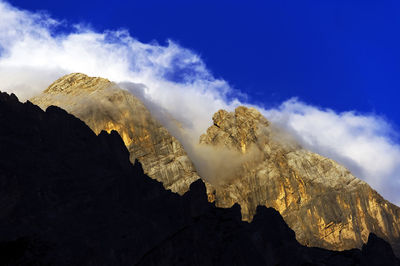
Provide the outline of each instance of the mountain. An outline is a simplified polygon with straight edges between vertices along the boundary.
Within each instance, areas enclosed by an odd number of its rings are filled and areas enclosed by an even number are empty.
[[[400,253],[400,208],[387,201],[367,184],[354,176],[345,168],[334,161],[304,149],[292,138],[282,130],[274,126],[254,108],[239,107],[232,113],[222,110],[214,114],[213,123],[200,138],[200,144],[227,149],[243,154],[243,160],[234,170],[235,176],[226,181],[213,186],[208,186],[209,197],[220,207],[229,207],[236,203],[241,204],[243,219],[251,221],[256,212],[257,206],[262,205],[278,210],[288,224],[296,233],[297,240],[304,245],[320,247],[335,250],[342,250],[362,246],[367,240],[371,231],[391,243],[396,252]]]
[[[276,208],[295,232],[297,240],[304,245],[337,250],[360,248],[367,240],[371,231],[390,243],[400,257],[400,211],[398,207],[385,200],[367,184],[353,176],[349,171],[334,161],[304,149],[287,133],[273,125],[254,108],[238,107],[233,114],[220,109],[213,117],[213,124],[200,139],[201,145],[215,149],[224,149],[223,156],[230,164],[218,170],[217,178],[211,178],[204,173],[202,179],[206,181],[209,201],[213,202],[220,207],[230,207],[236,203],[240,203],[243,220],[251,221],[259,205]],[[181,144],[153,117],[140,100],[131,93],[121,89],[114,83],[102,78],[89,77],[83,74],[75,73],[60,78],[52,84],[41,94],[30,100],[44,109],[51,105],[59,106],[83,121],[98,135],[102,130],[109,132],[114,129],[120,134],[131,155],[131,163],[137,158],[142,164],[144,171],[147,175],[163,183],[164,187],[182,195],[188,190],[191,183],[200,178]]]
[[[232,208],[220,209],[207,201],[206,188],[201,179],[192,183],[188,192],[181,196],[164,189],[161,183],[146,176],[139,162],[131,163],[129,153],[117,131],[95,133],[80,120],[57,107],[51,106],[44,111],[29,102],[23,104],[13,95],[0,93],[0,224],[0,265],[306,265],[400,265],[400,261],[396,259],[389,244],[375,235],[370,233],[368,242],[361,251],[356,249],[340,252],[302,246],[296,241],[294,232],[289,228],[277,211],[271,208],[257,207],[252,223],[242,222],[240,206],[236,204]]]
[[[131,161],[134,162],[136,158],[142,163],[145,173],[156,180],[161,181],[166,188],[182,194],[188,190],[190,184],[199,178],[198,174],[179,141],[168,132],[151,114],[141,101],[130,93],[119,88],[115,83],[103,78],[94,78],[78,73],[73,73],[60,78],[52,84],[40,95],[29,100],[44,109],[51,105],[59,106],[83,121],[98,135],[102,130],[109,132],[116,129],[121,136],[131,155]]]

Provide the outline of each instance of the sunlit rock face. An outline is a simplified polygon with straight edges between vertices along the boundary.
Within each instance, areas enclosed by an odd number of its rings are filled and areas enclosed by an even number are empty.
[[[220,110],[213,117],[214,123],[200,139],[201,144],[232,151],[235,159],[229,172],[229,178],[218,180],[201,176],[206,181],[209,201],[214,202],[220,207],[229,207],[236,203],[240,204],[244,220],[251,221],[258,205],[263,205],[274,208],[280,212],[288,224],[296,233],[296,238],[303,244],[337,250],[361,247],[362,243],[367,241],[369,233],[372,232],[389,241],[399,256],[400,252],[400,209],[385,200],[364,182],[354,177],[348,170],[331,160],[303,149],[296,141],[283,131],[275,127],[255,109],[240,107],[233,113]],[[168,132],[152,115],[139,99],[106,79],[89,77],[83,74],[74,73],[63,77],[56,81],[40,95],[30,100],[44,109],[51,105],[59,106],[82,120],[97,134],[104,130],[109,131],[114,130],[118,131],[129,150],[132,163],[137,158],[142,164],[147,175],[162,182],[165,188],[181,194],[187,191],[191,183],[200,178],[179,141]],[[238,155],[244,158],[238,159]]]
[[[200,144],[211,145],[217,148],[228,148],[251,158],[236,166],[235,177],[208,184],[209,200],[215,201],[216,205],[220,207],[231,207],[235,202],[241,205],[243,218],[251,221],[259,204],[274,208],[280,212],[286,222],[296,233],[296,237],[302,244],[336,250],[340,250],[361,247],[363,243],[367,241],[369,233],[372,232],[389,241],[399,255],[400,231],[400,209],[384,199],[366,183],[353,176],[348,170],[334,161],[304,149],[293,139],[289,135],[270,124],[258,111],[252,108],[238,107],[233,114],[220,109],[213,117],[214,124],[208,128],[207,132],[200,137]]]
[[[191,183],[199,178],[193,165],[178,140],[169,133],[151,114],[141,101],[130,93],[121,89],[115,84],[106,79],[89,77],[79,73],[74,73],[60,78],[52,84],[40,95],[29,100],[44,109],[51,105],[59,106],[82,120],[98,135],[103,129],[109,132],[114,129],[120,134],[129,150],[132,163],[136,158],[142,163],[145,173],[149,176],[162,182],[165,188],[181,194],[187,191]]]

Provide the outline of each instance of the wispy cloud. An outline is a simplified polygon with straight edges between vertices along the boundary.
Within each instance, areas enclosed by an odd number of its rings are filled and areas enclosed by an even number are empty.
[[[23,101],[42,91],[53,81],[63,75],[73,72],[80,72],[93,76],[102,76],[116,82],[129,82],[144,85],[134,88],[141,88],[141,97],[151,104],[166,110],[181,123],[195,140],[210,125],[213,113],[219,109],[232,109],[241,104],[242,95],[238,91],[234,91],[225,80],[215,78],[205,65],[199,55],[169,40],[166,45],[142,43],[134,38],[125,30],[112,30],[104,32],[97,32],[82,25],[75,25],[67,32],[59,30],[60,25],[65,24],[43,13],[36,13],[20,10],[0,0],[0,90],[16,93]],[[375,115],[362,115],[354,112],[338,113],[332,110],[320,109],[293,99],[284,103],[278,108],[267,110],[255,106],[271,120],[292,132],[304,146],[311,150],[341,162],[359,177],[369,183],[391,201],[400,204],[400,147],[390,137],[393,131],[388,123]],[[128,83],[120,83],[128,89]]]
[[[399,205],[400,199],[400,145],[392,140],[392,136],[396,134],[390,124],[386,122],[383,118],[373,115],[363,115],[353,111],[349,112],[338,113],[329,109],[324,109],[308,105],[296,99],[290,99],[277,108],[265,111],[265,115],[277,124],[279,124],[293,133],[303,146],[318,153],[334,159],[344,165],[351,170],[353,174],[362,179],[388,198]]]

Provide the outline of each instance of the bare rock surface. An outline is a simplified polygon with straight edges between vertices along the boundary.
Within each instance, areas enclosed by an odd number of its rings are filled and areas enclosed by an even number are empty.
[[[396,252],[400,253],[400,212],[398,207],[385,200],[364,182],[356,178],[345,168],[329,159],[304,149],[285,132],[275,127],[254,108],[238,107],[233,114],[220,109],[213,117],[214,123],[200,139],[201,144],[228,149],[236,153],[232,167],[222,170],[228,173],[229,178],[207,182],[208,200],[221,207],[229,207],[236,203],[240,203],[243,220],[251,221],[256,211],[258,205],[272,207],[279,211],[289,225],[296,233],[297,239],[304,245],[340,250],[360,247],[367,241],[369,234],[373,232],[391,243]],[[30,100],[44,109],[51,105],[59,106],[82,120],[98,135],[102,130],[109,132],[115,130],[120,134],[130,153],[131,163],[137,159],[142,163],[144,171],[147,175],[163,183],[164,187],[182,195],[189,189],[190,184],[199,178],[194,166],[181,145],[151,114],[141,101],[130,93],[121,89],[115,84],[106,79],[89,77],[83,74],[73,73],[57,80],[39,96]],[[237,161],[237,153],[244,158]],[[203,180],[210,180],[204,175]]]
[[[258,205],[272,207],[279,211],[287,223],[296,233],[297,240],[304,245],[339,250],[361,247],[367,240],[371,232],[390,242],[399,255],[400,249],[400,208],[387,201],[367,184],[354,176],[345,168],[334,161],[304,149],[293,139],[283,131],[275,127],[254,108],[239,107],[232,113],[222,110],[218,111],[213,117],[213,125],[208,128],[207,132],[200,137],[201,144],[230,149],[243,155],[244,161],[239,165],[233,166],[235,177],[208,185],[209,200],[214,201],[218,207],[229,207],[236,203],[241,205],[243,218],[248,221],[252,220]]]
[[[115,130],[120,134],[131,155],[130,159],[133,163],[137,159],[142,163],[145,174],[163,183],[164,187],[178,193],[182,194],[188,190],[190,184],[199,178],[193,164],[177,139],[170,134],[167,129],[160,124],[138,98],[126,91],[121,89],[115,84],[106,79],[97,77],[90,77],[84,74],[73,73],[60,78],[48,87],[41,95],[34,97],[30,101],[45,110],[50,105],[59,106],[83,121],[98,135],[102,130],[109,132]]]

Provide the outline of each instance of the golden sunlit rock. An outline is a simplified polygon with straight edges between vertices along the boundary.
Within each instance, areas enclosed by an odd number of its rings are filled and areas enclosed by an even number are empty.
[[[399,253],[400,233],[400,209],[384,199],[366,183],[356,178],[346,169],[334,161],[304,149],[280,129],[274,127],[254,108],[238,107],[234,112],[230,113],[223,110],[217,111],[213,117],[213,123],[200,138],[200,143],[204,145],[229,148],[246,154],[253,153],[252,161],[245,161],[237,169],[236,178],[207,186],[209,199],[221,207],[229,207],[238,202],[242,208],[243,219],[250,221],[255,213],[257,205],[263,205],[274,208],[280,212],[288,224],[296,233],[296,238],[303,244],[337,250],[349,249],[362,246],[367,240],[370,232],[374,233],[390,242],[395,250]]]
[[[334,161],[304,149],[287,133],[273,125],[255,109],[241,106],[231,113],[223,110],[216,112],[213,117],[213,123],[200,138],[200,146],[212,147],[208,152],[221,148],[221,154],[229,155],[233,154],[220,171],[202,173],[202,177],[206,184],[208,200],[220,207],[230,207],[236,203],[240,203],[243,220],[251,221],[258,205],[272,207],[279,211],[287,223],[296,233],[296,237],[302,244],[337,250],[349,249],[359,247],[367,241],[370,231],[390,242],[398,255],[400,251],[400,209],[384,199],[366,183],[356,178],[345,168]],[[163,183],[164,187],[178,193],[182,194],[188,190],[190,184],[199,177],[190,159],[179,142],[152,115],[139,99],[106,79],[89,77],[83,74],[74,73],[63,77],[55,82],[39,96],[30,100],[44,109],[50,105],[59,106],[82,120],[96,133],[114,130],[118,131],[129,150],[132,163],[136,158],[142,163],[145,173]],[[210,178],[206,174],[213,174],[217,177]],[[217,179],[225,173],[225,178]]]
[[[136,158],[140,161],[146,174],[163,183],[164,187],[178,193],[182,194],[188,190],[190,184],[199,178],[193,165],[182,146],[151,114],[141,101],[130,93],[121,89],[115,84],[106,79],[90,77],[79,73],[74,73],[60,78],[52,84],[40,95],[29,100],[44,109],[51,105],[59,106],[82,120],[98,135],[102,130],[109,132],[113,130],[118,131],[129,150],[132,163]]]

